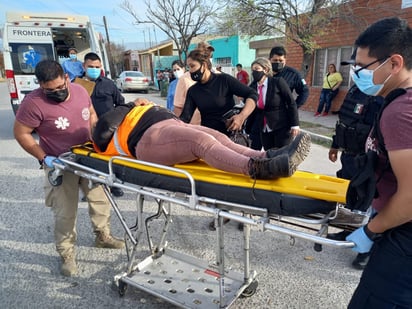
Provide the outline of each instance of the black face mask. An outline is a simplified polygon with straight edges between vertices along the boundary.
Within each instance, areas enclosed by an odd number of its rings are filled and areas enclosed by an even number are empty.
[[[48,98],[58,103],[60,103],[66,100],[68,96],[69,93],[67,88],[65,89],[63,89],[51,92],[46,93],[47,98]]]
[[[201,66],[197,71],[193,72],[190,72],[190,75],[192,80],[197,82],[201,81],[203,76],[204,72],[201,72]]]
[[[277,73],[278,72],[282,71],[285,65],[284,63],[280,62],[276,62],[272,63],[272,68],[273,72]]]
[[[254,81],[258,82],[262,79],[265,74],[265,72],[263,71],[254,71],[256,70],[252,71],[252,76]]]

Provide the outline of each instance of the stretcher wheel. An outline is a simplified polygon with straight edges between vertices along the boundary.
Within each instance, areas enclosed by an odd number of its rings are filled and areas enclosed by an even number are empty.
[[[322,244],[315,243],[314,246],[314,250],[317,252],[321,252],[322,250]]]
[[[48,172],[48,177],[49,183],[53,186],[60,186],[62,183],[62,177],[61,175],[57,177],[54,176],[54,170],[52,170]]]
[[[258,286],[258,282],[256,279],[252,281],[249,286],[245,288],[245,290],[241,293],[241,297],[249,297],[253,296],[256,292]]]
[[[118,282],[118,290],[119,296],[123,297],[124,296],[126,292],[128,287],[127,283],[124,282],[120,280]]]

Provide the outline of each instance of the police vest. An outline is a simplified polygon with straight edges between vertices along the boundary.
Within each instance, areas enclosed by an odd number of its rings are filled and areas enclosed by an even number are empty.
[[[375,117],[381,108],[383,100],[381,97],[369,96],[361,92],[354,84],[348,92],[339,111],[339,118],[336,124],[334,142],[336,146],[346,152],[354,154],[364,153],[365,149],[365,143],[369,133],[373,125]]]
[[[366,211],[373,199],[379,195],[379,192],[377,192],[376,185],[380,180],[384,173],[391,169],[390,163],[382,134],[380,130],[380,119],[385,108],[394,100],[399,96],[406,94],[407,89],[397,88],[399,89],[392,90],[386,97],[377,115],[370,133],[370,138],[375,141],[376,150],[370,150],[355,157],[355,164],[357,167],[357,172],[350,181],[346,195],[346,207],[352,210]],[[380,161],[383,166],[380,175],[377,175],[375,171],[376,165],[378,161],[378,152],[383,155],[386,162]]]

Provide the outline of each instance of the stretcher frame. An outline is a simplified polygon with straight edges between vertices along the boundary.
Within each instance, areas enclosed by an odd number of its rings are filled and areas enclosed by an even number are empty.
[[[274,231],[295,238],[307,240],[315,243],[315,250],[321,250],[322,245],[344,248],[354,247],[354,242],[338,241],[325,238],[329,224],[337,215],[341,204],[336,202],[336,209],[325,215],[306,216],[289,218],[282,216],[270,215],[266,209],[200,196],[196,193],[196,184],[191,174],[184,170],[120,156],[111,157],[108,161],[108,173],[77,163],[76,157],[71,151],[58,157],[62,163],[55,163],[55,169],[49,173],[49,182],[54,185],[59,185],[63,171],[73,173],[90,181],[90,185],[102,184],[106,195],[125,232],[126,250],[128,261],[125,271],[114,276],[114,283],[117,287],[120,296],[124,296],[128,286],[134,287],[182,308],[229,308],[240,297],[250,297],[255,293],[258,286],[257,273],[250,267],[250,246],[251,226],[257,227],[258,231]],[[172,204],[209,214],[214,217],[216,229],[216,250],[215,261],[210,262],[167,248],[167,236],[172,219]],[[135,163],[166,170],[183,175],[190,182],[191,194],[156,189],[123,182],[116,177],[113,166],[115,161]],[[243,224],[243,273],[231,270],[225,266],[224,223],[226,218]],[[136,205],[137,209],[136,225],[130,227],[124,218],[119,207],[109,191],[109,187],[115,187],[137,193]],[[148,227],[153,221],[163,217],[164,223],[157,244],[153,243]],[[294,229],[279,224],[280,223],[290,223],[291,218],[300,227],[313,224],[320,224],[321,228],[315,234]],[[159,207],[156,214],[144,219],[144,205],[149,199],[154,199]],[[136,256],[141,244],[141,238],[146,235],[149,246],[149,256],[140,261]]]

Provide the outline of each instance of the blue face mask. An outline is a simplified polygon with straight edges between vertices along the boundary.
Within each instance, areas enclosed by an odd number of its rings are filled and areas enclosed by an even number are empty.
[[[89,78],[93,79],[97,79],[101,74],[101,69],[99,68],[87,68],[87,72],[86,73]]]
[[[77,60],[77,54],[71,54],[69,55],[71,60]]]
[[[383,62],[383,63],[373,70],[363,69],[356,73],[357,69],[358,70],[362,68],[358,66],[351,67],[350,74],[352,79],[360,90],[364,93],[371,96],[377,96],[380,92],[385,84],[389,79],[393,75],[389,75],[387,79],[381,84],[374,84],[373,80],[374,72],[386,63],[389,59]]]

